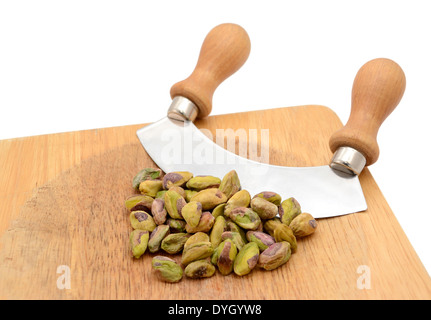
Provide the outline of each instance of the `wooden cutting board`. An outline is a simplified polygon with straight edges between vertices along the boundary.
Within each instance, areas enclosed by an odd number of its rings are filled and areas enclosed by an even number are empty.
[[[366,168],[360,178],[368,205],[368,211],[338,217],[319,219],[316,234],[298,241],[298,250],[284,266],[272,271],[254,270],[248,276],[240,277],[235,275],[223,276],[218,272],[213,278],[198,280],[184,279],[177,284],[162,283],[153,276],[150,264],[153,254],[148,253],[138,260],[131,258],[128,239],[131,228],[123,200],[133,192],[130,181],[141,168],[155,166],[140,144],[135,133],[142,125],[127,126],[38,136],[0,141],[0,298],[5,299],[431,299],[431,280],[370,173]],[[314,166],[328,164],[332,155],[328,145],[329,136],[342,125],[335,113],[323,106],[301,106],[208,117],[195,123],[200,128],[207,128],[215,135],[216,128],[249,129],[269,129],[270,164],[289,166]],[[70,289],[62,287],[65,276],[70,276]],[[295,195],[281,195],[285,198]]]

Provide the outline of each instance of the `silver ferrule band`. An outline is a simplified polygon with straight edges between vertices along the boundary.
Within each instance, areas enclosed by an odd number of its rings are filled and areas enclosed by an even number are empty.
[[[354,175],[359,175],[365,166],[366,164],[366,158],[358,151],[350,147],[345,146],[337,149],[332,158],[330,165],[332,169],[347,173]]]
[[[198,108],[193,102],[186,98],[181,96],[178,96],[173,99],[171,104],[168,110],[168,118],[181,121],[194,121],[198,114]]]

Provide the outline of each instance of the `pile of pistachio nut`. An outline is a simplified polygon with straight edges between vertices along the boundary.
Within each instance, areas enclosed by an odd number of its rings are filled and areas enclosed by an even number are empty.
[[[164,173],[159,169],[144,168],[133,179],[133,187],[137,192],[126,199],[125,203],[133,230],[130,235],[130,246],[133,257],[139,259],[147,251],[158,254],[152,257],[152,268],[159,279],[168,282],[178,282],[185,276],[191,278],[204,278],[213,276],[217,270],[223,275],[235,274],[239,276],[248,275],[256,266],[265,270],[272,270],[286,263],[297,250],[297,239],[313,234],[317,227],[317,222],[309,213],[301,212],[300,204],[292,197],[283,201],[279,194],[269,191],[264,191],[251,197],[248,191],[242,188],[236,171],[230,171],[222,179],[212,176],[195,176],[191,173],[183,171]],[[170,257],[165,254],[175,255]]]

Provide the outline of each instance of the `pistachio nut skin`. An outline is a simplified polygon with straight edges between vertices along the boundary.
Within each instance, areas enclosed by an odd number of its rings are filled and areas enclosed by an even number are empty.
[[[162,241],[161,245],[161,249],[170,254],[175,254],[183,250],[184,245],[187,240],[190,236],[188,233],[174,233],[167,235]]]
[[[214,218],[217,218],[219,216],[225,215],[224,214],[224,209],[226,205],[226,203],[222,203],[215,207],[212,211],[212,216],[213,214]]]
[[[251,200],[250,205],[251,208],[258,214],[261,219],[266,220],[274,218],[277,214],[279,209],[278,210],[278,206],[263,198],[259,197],[255,197],[255,198]]]
[[[184,246],[183,250],[186,251],[192,244],[202,242],[210,242],[210,239],[208,234],[203,232],[196,232],[189,237],[184,245]]]
[[[246,234],[247,240],[250,242],[254,242],[258,245],[260,252],[264,251],[265,250],[270,246],[275,243],[275,241],[273,237],[266,233],[259,231],[248,231]]]
[[[295,235],[293,233],[292,229],[287,225],[283,223],[279,225],[278,224],[274,231],[274,238],[276,242],[286,241],[289,242],[293,254],[297,251],[297,243]]]
[[[157,192],[161,191],[163,188],[163,182],[160,180],[145,180],[139,184],[139,190],[141,194],[147,195],[151,197],[156,197]]]
[[[166,222],[167,212],[164,205],[164,200],[159,198],[155,198],[152,204],[151,211],[151,213],[154,221],[157,225],[161,225],[165,223]]]
[[[248,191],[244,189],[237,192],[228,200],[225,207],[224,214],[229,217],[232,210],[239,207],[247,207],[250,205],[251,197]]]
[[[203,259],[211,256],[212,255],[214,250],[211,243],[209,242],[198,242],[192,244],[188,246],[186,250],[184,250],[182,254],[181,263],[183,266],[187,266],[190,263],[194,261]]]
[[[235,245],[237,249],[237,250],[241,250],[241,249],[247,242],[247,240],[239,232],[231,231],[226,231],[222,233],[221,238],[222,241],[228,240],[228,239],[232,241]]]
[[[246,235],[246,231],[234,222],[229,218],[228,220],[227,218],[227,230],[229,231],[238,232],[241,237],[245,245],[245,243],[247,243]]]
[[[145,195],[133,195],[129,197],[128,197],[125,202],[125,207],[130,211],[136,211],[141,210],[150,213],[151,211],[151,207],[154,200],[152,197]]]
[[[239,178],[237,172],[234,170],[232,170],[226,174],[223,178],[218,189],[226,195],[227,199],[229,199],[236,193],[241,190],[241,186]]]
[[[186,201],[185,200],[180,194],[175,191],[171,190],[169,190],[165,193],[164,197],[165,207],[170,217],[174,219],[183,219],[181,212],[182,208],[186,205]]]
[[[156,252],[160,249],[162,240],[170,233],[168,225],[158,225],[151,233],[149,237],[148,246],[148,250],[152,253]]]
[[[301,207],[297,200],[295,198],[291,197],[283,201],[279,207],[279,214],[281,222],[287,225],[289,225],[292,220],[298,215],[301,213]]]
[[[184,220],[178,219],[174,219],[170,218],[166,220],[166,224],[169,225],[171,234],[172,233],[182,233],[186,232],[186,223]]]
[[[186,186],[188,189],[200,191],[209,188],[218,188],[220,184],[221,180],[217,177],[211,176],[196,176],[192,178],[187,182]]]
[[[257,264],[259,257],[260,252],[257,244],[253,242],[249,242],[239,251],[235,259],[234,264],[234,273],[240,276],[243,276],[249,274]]]
[[[147,180],[154,180],[159,179],[159,180],[163,178],[163,174],[162,170],[158,169],[148,168],[144,168],[136,174],[132,181],[132,187],[138,191],[140,183]]]
[[[131,232],[129,240],[132,253],[134,258],[138,259],[144,254],[147,248],[149,237],[149,232],[146,230],[142,230],[136,229]]]
[[[183,270],[180,265],[175,262],[175,260],[169,258],[164,256],[155,256],[152,260],[152,267],[157,277],[162,281],[169,282],[173,283],[178,282],[182,279],[183,275]]]
[[[273,270],[277,268],[285,263],[289,260],[291,255],[291,251],[290,244],[285,241],[280,242],[276,242],[270,246],[260,254],[257,266],[266,270]]]
[[[194,175],[190,172],[184,171],[179,171],[175,172],[170,172],[166,174],[163,178],[163,188],[166,190],[170,189],[171,187],[175,186],[184,187],[188,180],[190,180],[193,176]]]
[[[214,217],[212,215],[209,211],[206,211],[202,213],[201,218],[198,225],[196,227],[192,227],[188,224],[186,224],[185,229],[186,227],[186,232],[190,233],[203,232],[209,232],[213,226],[215,221]]]
[[[230,218],[238,225],[244,229],[249,230],[256,230],[259,226],[261,224],[261,220],[258,214],[255,212],[250,208],[243,207],[239,207],[234,209],[230,212],[229,217]]]
[[[227,225],[224,216],[218,216],[215,220],[215,221],[210,233],[210,241],[212,244],[215,249],[221,242],[221,236],[223,232],[227,230]]]
[[[277,225],[281,224],[281,222],[279,218],[275,217],[276,218],[270,219],[265,221],[263,225],[263,229],[269,234],[273,237],[274,237],[274,231]]]
[[[218,269],[222,275],[226,275],[230,274],[233,270],[233,267],[235,259],[237,255],[237,249],[234,243],[229,239],[227,239],[219,244],[218,248],[217,265]]]
[[[217,188],[209,188],[200,191],[191,197],[190,201],[196,201],[201,203],[202,205],[202,209],[205,210],[211,210],[221,203],[225,203],[227,200],[226,196]]]
[[[206,278],[210,277],[214,275],[216,270],[214,266],[210,262],[205,259],[194,261],[193,261],[185,267],[184,272],[187,277],[194,279],[202,278]]]
[[[318,225],[316,220],[315,220],[311,214],[303,212],[294,218],[289,225],[293,232],[296,237],[304,237],[313,234],[317,228]]]
[[[202,214],[202,206],[200,202],[192,201],[188,202],[190,203],[185,204],[181,211],[181,214],[184,219],[188,225],[193,228],[196,228],[200,221]]]
[[[132,211],[129,216],[132,228],[135,229],[146,230],[152,232],[156,227],[156,225],[151,215],[144,211]]]
[[[264,191],[255,195],[253,198],[259,197],[264,199],[278,206],[282,203],[281,202],[282,199],[280,195],[274,192],[268,191]]]

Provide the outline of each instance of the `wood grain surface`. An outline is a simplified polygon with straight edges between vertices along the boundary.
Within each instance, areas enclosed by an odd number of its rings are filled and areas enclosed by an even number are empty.
[[[219,273],[211,278],[200,280],[184,279],[177,284],[162,283],[153,276],[150,264],[153,254],[147,253],[138,261],[131,257],[128,238],[131,229],[124,203],[125,198],[133,192],[131,181],[136,172],[145,167],[155,166],[140,144],[135,133],[142,125],[126,126],[38,136],[0,141],[0,298],[5,299],[301,299],[431,299],[431,280],[368,170],[364,170],[360,178],[368,205],[368,211],[338,217],[319,219],[319,227],[315,234],[298,242],[298,250],[284,266],[272,271],[254,269],[248,276],[240,277],[235,275],[223,276]],[[328,145],[329,136],[343,125],[330,109],[320,106],[300,106],[209,117],[196,122],[197,127],[209,129],[214,135],[217,128],[270,129],[270,162],[277,165],[296,166],[328,165],[332,154]],[[71,289],[58,289],[57,282],[63,273],[57,273],[59,266],[66,266],[70,269]],[[281,195],[285,198],[293,195]]]

